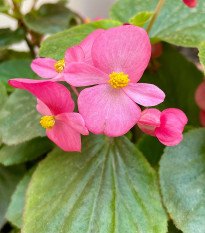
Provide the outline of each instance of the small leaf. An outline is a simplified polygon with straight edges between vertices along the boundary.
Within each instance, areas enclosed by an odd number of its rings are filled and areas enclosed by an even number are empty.
[[[199,55],[198,53],[200,61],[200,62],[202,65],[204,69],[205,72],[205,41],[203,41],[200,45],[198,49],[199,49]]]
[[[27,192],[27,197],[23,223],[23,228],[22,232],[37,232],[41,233],[56,232],[64,232],[68,233],[81,232],[104,232],[109,233],[113,232],[126,233],[124,232],[135,233],[149,232],[156,233],[167,233],[167,217],[162,205],[158,188],[156,173],[150,166],[139,151],[135,147],[126,137],[116,138],[106,138],[102,135],[92,135],[83,138],[82,149],[82,153],[76,152],[69,153],[63,151],[58,148],[51,153],[40,164],[37,168],[33,176]]]
[[[182,0],[167,0],[164,4],[149,34],[151,38],[157,38],[176,45],[188,47],[197,47],[201,42],[205,40],[205,33],[204,26],[205,22],[204,5],[204,1],[199,1],[196,7],[191,9],[184,4]],[[112,19],[118,20],[124,23],[128,22],[130,18],[134,17],[138,13],[145,11],[155,11],[157,5],[159,0],[122,0],[118,0],[111,8],[110,12]]]
[[[22,78],[33,79],[37,79],[38,76],[34,73],[30,67],[30,65],[32,61],[31,59],[21,59],[17,60],[13,60],[7,61],[0,63],[0,81],[4,83],[9,91],[13,91],[15,89],[8,84],[8,80],[14,78]]]
[[[154,73],[152,70],[152,64],[149,65],[149,71],[145,72],[140,82],[151,83],[155,84],[165,92],[166,96],[165,101],[161,104],[156,107],[163,111],[166,108],[178,108],[185,112],[188,118],[188,124],[195,126],[200,126],[199,117],[199,109],[196,103],[194,98],[195,92],[198,86],[203,80],[203,75],[201,71],[199,71],[195,65],[187,60],[187,59],[174,48],[167,44],[163,44],[163,51],[162,55],[158,59],[160,66]]]
[[[6,144],[11,145],[19,144],[39,136],[45,136],[45,129],[43,129],[39,123],[41,115],[37,112],[36,107],[36,98],[31,94],[27,91],[17,89],[10,95],[7,101],[1,111],[0,118],[0,136],[2,137],[2,141]]]
[[[160,182],[164,203],[170,215],[177,227],[185,233],[205,233],[205,207],[204,209],[205,201],[205,190],[204,186],[205,182],[205,128],[190,131],[184,135],[183,141],[175,147],[167,147],[160,162]]]
[[[42,34],[55,33],[64,30],[77,24],[77,23],[80,19],[79,16],[61,4],[46,4],[41,6],[38,10],[30,12],[24,16],[23,20],[27,27],[34,31]]]
[[[128,21],[130,22],[129,23],[136,26],[143,27],[151,18],[154,12],[151,12],[146,11],[138,13]]]
[[[50,151],[53,147],[53,143],[47,138],[43,138],[36,138],[30,141],[20,144],[13,146],[8,146],[4,145],[0,150],[0,163],[1,163],[5,166],[22,163],[24,162],[33,160],[40,156],[45,154]]]
[[[111,20],[104,20],[100,21],[96,21],[88,24],[84,24],[79,26],[74,27],[70,29],[56,34],[51,36],[43,42],[40,49],[40,54],[38,54],[42,57],[49,57],[53,58],[57,60],[61,59],[65,56],[65,52],[68,48],[78,44],[79,43],[87,36],[95,30],[99,28],[106,29],[117,26],[120,26],[121,24],[120,22]]]
[[[15,191],[12,196],[11,199],[5,218],[14,225],[19,228],[21,228],[22,222],[23,211],[25,203],[25,199],[26,191],[32,175],[34,171],[34,168],[32,168],[23,178],[18,184]]]
[[[24,172],[25,171],[23,167],[21,166],[3,167],[5,166],[0,165],[0,228],[2,227],[5,222],[5,220],[4,216],[9,205],[11,196],[15,189],[17,184],[22,177]]]
[[[12,31],[11,29],[7,28],[3,28],[3,30],[1,27],[0,32],[0,49],[6,48],[10,45],[16,43],[17,43],[24,39],[24,35],[25,33],[23,29],[21,28],[16,29],[18,30]]]

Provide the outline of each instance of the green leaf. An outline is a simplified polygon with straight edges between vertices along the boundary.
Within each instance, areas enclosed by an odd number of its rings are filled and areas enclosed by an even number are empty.
[[[12,31],[11,29],[7,28],[3,28],[3,30],[1,27],[0,32],[0,49],[6,48],[10,45],[16,43],[17,43],[24,39],[24,35],[25,33],[23,29],[21,28],[16,29],[18,30]]]
[[[9,10],[9,6],[5,4],[6,3],[2,0],[0,0],[0,12],[3,12],[1,13],[8,11]]]
[[[195,92],[198,86],[203,80],[203,74],[198,70],[194,64],[190,62],[182,55],[175,49],[167,44],[163,44],[163,54],[158,60],[161,65],[159,69],[155,73],[147,71],[144,73],[143,77],[139,82],[151,83],[155,84],[165,92],[166,96],[165,101],[157,107],[161,110],[168,108],[179,108],[187,114],[188,120],[188,124],[195,126],[200,126],[199,117],[199,109],[196,104],[194,98]]]
[[[7,96],[7,91],[5,86],[1,81],[0,84],[0,110],[2,108],[7,99],[8,95]]]
[[[31,59],[21,59],[17,60],[13,60],[7,61],[0,63],[0,81],[6,84],[7,90],[12,91],[15,89],[9,85],[8,82],[10,79],[17,78],[38,79],[37,78],[38,76],[34,73],[30,67],[30,65],[32,61]]]
[[[53,143],[47,138],[41,138],[39,137],[27,142],[13,146],[3,146],[0,150],[0,163],[1,163],[5,166],[22,163],[24,162],[33,160],[40,156],[45,154],[49,152],[53,147]]]
[[[31,94],[28,91],[17,89],[10,96],[1,111],[0,118],[0,135],[2,138],[3,143],[10,145],[19,144],[39,136],[45,136],[45,129],[42,128],[39,122],[41,115],[37,112],[36,107],[36,98]]]
[[[161,203],[156,174],[141,154],[135,147],[126,137],[116,138],[106,138],[102,135],[98,136],[93,135],[83,138],[82,149],[82,153],[76,152],[68,153],[56,148],[38,167],[33,176],[27,192],[27,198],[24,216],[23,228],[22,232],[37,232],[41,233],[54,232],[65,232],[69,233],[78,232],[97,232],[140,233],[144,232],[163,233],[167,233],[167,217]]]
[[[150,163],[153,167],[158,168],[158,164],[161,157],[163,153],[163,151],[165,147],[162,143],[160,143],[158,139],[155,137],[145,134],[141,137],[136,146],[140,150]]]
[[[154,12],[149,12],[145,11],[143,12],[138,13],[133,17],[129,20],[129,22],[130,24],[135,25],[141,27],[142,27],[149,21],[152,16]]]
[[[17,184],[22,177],[24,172],[24,168],[21,166],[5,167],[1,165],[0,166],[0,228],[2,227],[5,222],[4,216],[8,207],[10,200],[11,196],[15,189]]]
[[[55,59],[58,60],[63,58],[65,54],[65,52],[68,48],[78,44],[79,43],[87,36],[95,30],[99,28],[106,29],[121,25],[121,23],[116,21],[110,20],[104,20],[100,21],[96,21],[88,24],[84,24],[79,26],[74,27],[70,29],[56,34],[51,36],[42,43],[40,51],[40,56],[43,57],[50,57]]]
[[[203,41],[200,45],[198,49],[199,49],[199,55],[198,53],[200,61],[200,62],[202,65],[204,69],[205,72],[205,41]]]
[[[205,217],[205,191],[204,187],[205,173],[205,129],[197,129],[186,133],[182,142],[177,147],[167,147],[163,156],[160,162],[160,182],[164,203],[170,215],[177,227],[185,233],[197,232],[198,233],[205,233],[205,227],[204,221]]]
[[[166,0],[154,24],[150,33],[150,37],[155,38],[159,38],[170,43],[182,46],[197,47],[201,41],[205,40],[205,33],[204,26],[205,22],[204,5],[204,1],[198,1],[197,7],[192,9],[187,7],[181,0]],[[159,1],[159,0],[122,0],[118,0],[112,7],[110,13],[112,18],[119,21],[124,22],[129,22],[129,19],[135,16],[137,13],[145,11],[154,11]]]
[[[172,220],[171,219],[168,223],[168,233],[183,233],[181,230],[177,229]]]
[[[25,199],[26,191],[32,175],[34,171],[34,169],[31,169],[23,178],[19,183],[16,188],[16,189],[11,198],[11,201],[7,211],[6,214],[5,218],[14,225],[19,228],[21,228],[22,222],[23,211],[25,203]]]
[[[10,49],[1,49],[0,52],[0,62],[4,62],[8,60],[15,59],[30,59],[32,58],[30,53],[28,52],[17,51]]]
[[[64,30],[77,24],[78,20],[79,22],[80,20],[79,16],[64,6],[60,4],[46,4],[41,6],[38,10],[34,11],[31,12],[25,15],[23,19],[24,23],[31,29],[36,32],[43,34],[54,33]]]

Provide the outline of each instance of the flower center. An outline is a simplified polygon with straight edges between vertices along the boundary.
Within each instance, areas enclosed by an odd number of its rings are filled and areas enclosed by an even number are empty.
[[[41,117],[40,123],[42,126],[43,127],[49,130],[52,129],[55,123],[55,117],[53,116],[45,116]]]
[[[128,75],[124,75],[124,73],[123,72],[119,73],[117,73],[113,72],[113,73],[109,75],[110,79],[108,82],[109,83],[110,83],[113,88],[119,89],[120,87],[124,87],[128,85],[128,83],[130,80],[128,79]]]
[[[64,70],[65,66],[65,59],[60,59],[62,60],[58,60],[54,65],[55,69],[58,73],[60,73]]]

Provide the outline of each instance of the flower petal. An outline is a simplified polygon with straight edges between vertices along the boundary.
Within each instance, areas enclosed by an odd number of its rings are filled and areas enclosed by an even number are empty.
[[[74,46],[68,49],[67,50],[65,53],[65,65],[66,65],[72,62],[79,62],[84,61],[85,57],[83,50],[80,46],[76,45],[78,46]]]
[[[139,27],[131,25],[127,25],[125,26],[121,26],[109,29],[97,37],[93,44],[92,51],[93,64],[98,68],[108,74],[115,72],[119,73],[122,72],[125,74],[129,75],[129,79],[133,82],[137,82],[141,77],[144,71],[147,66],[150,59],[151,53],[151,46],[149,38],[145,30]]]
[[[68,118],[63,114],[61,114],[56,117],[55,123],[52,129],[50,130],[46,130],[47,135],[50,140],[51,140],[56,144],[62,149],[65,151],[81,151],[81,137],[80,133],[70,126],[70,122]]]
[[[32,61],[31,66],[32,70],[39,76],[43,78],[53,78],[57,76],[59,74],[56,71],[54,67],[54,65],[57,61],[53,59],[49,58],[37,58]]]
[[[148,107],[149,106],[154,106],[159,104],[163,102],[165,97],[165,95],[163,91],[156,86],[152,84],[140,83],[129,83],[128,86],[124,87],[123,90],[132,100],[141,105],[144,106]]]
[[[68,89],[64,86],[58,83],[48,81],[40,80],[34,80],[31,82],[33,80],[22,79],[12,79],[8,81],[10,85],[16,88],[24,89],[29,91],[35,96],[39,99],[49,108],[53,115],[56,115],[62,113],[72,112],[74,108],[74,103],[71,97],[71,95]]]
[[[50,110],[47,106],[48,105],[46,105],[39,99],[37,99],[37,103],[36,108],[39,113],[43,115],[51,116],[52,114]]]
[[[85,55],[85,62],[92,65],[93,63],[91,55],[91,49],[93,45],[93,43],[97,37],[105,31],[106,30],[100,29],[98,29],[96,30],[90,34],[79,44],[83,50]]]
[[[205,128],[205,111],[201,110],[200,113],[200,121],[203,127],[204,126]]]
[[[152,136],[155,136],[155,128],[160,126],[160,118],[161,112],[157,109],[144,109],[146,110],[142,111],[141,116],[137,124],[138,124],[138,126],[143,132],[148,134]]]
[[[113,88],[108,84],[104,84],[84,89],[80,94],[78,100],[78,105],[79,111],[82,116],[85,120],[86,126],[90,131],[96,134],[100,134],[104,132],[108,136],[115,137],[120,136],[128,132],[137,122],[140,116],[141,109],[128,97],[124,93],[121,89],[117,89]]]
[[[72,63],[66,66],[64,73],[64,77],[65,81],[69,83],[70,85],[78,87],[83,86],[87,86],[91,85],[107,83],[109,80],[109,76],[101,71],[95,68],[95,67],[85,63],[80,62],[78,63]]]
[[[183,138],[182,132],[183,132],[184,127],[188,120],[186,116],[181,110],[177,109],[170,108],[163,111],[162,111],[160,119],[161,124],[160,127],[156,128],[155,133],[160,142],[168,146],[174,146],[181,142],[181,141]]]
[[[202,82],[198,87],[195,94],[195,99],[197,104],[201,109],[205,110],[205,82]]]
[[[192,8],[196,7],[197,3],[197,0],[183,0],[184,4],[185,4],[189,7]]]

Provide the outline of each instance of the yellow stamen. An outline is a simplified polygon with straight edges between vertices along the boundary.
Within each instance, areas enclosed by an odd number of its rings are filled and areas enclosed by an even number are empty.
[[[119,73],[117,73],[113,72],[113,73],[109,75],[110,79],[108,82],[109,83],[110,83],[113,88],[119,89],[120,87],[124,87],[128,85],[128,83],[130,80],[128,79],[128,75],[124,75],[124,73],[123,72]]]
[[[55,69],[58,73],[60,73],[64,70],[65,66],[65,59],[60,59],[62,60],[58,60],[54,65]]]
[[[43,127],[49,130],[52,129],[55,123],[55,117],[53,116],[45,116],[41,117],[40,123],[42,126]]]

